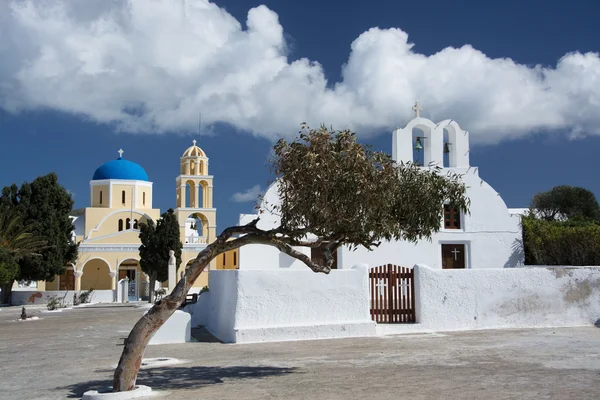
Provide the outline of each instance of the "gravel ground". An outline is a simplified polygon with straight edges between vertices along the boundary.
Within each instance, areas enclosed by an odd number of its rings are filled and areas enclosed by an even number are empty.
[[[174,357],[186,362],[174,366],[142,369],[138,381],[173,399],[229,399],[242,400],[265,399],[344,399],[362,397],[372,399],[600,399],[600,329],[592,326],[572,328],[480,331],[390,336],[386,337],[242,345],[226,345],[210,341],[175,345],[150,346],[145,357]],[[132,307],[85,307],[47,314],[42,308],[28,308],[28,312],[40,319],[17,323],[20,307],[0,307],[0,361],[4,367],[0,379],[0,399],[53,399],[80,398],[84,391],[110,386],[113,369],[122,351],[123,339],[144,310]]]

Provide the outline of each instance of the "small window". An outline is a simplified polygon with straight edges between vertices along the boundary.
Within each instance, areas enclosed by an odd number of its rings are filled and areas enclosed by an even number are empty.
[[[143,192],[143,197],[142,195],[143,199],[143,204],[145,207],[146,201],[146,194],[147,193]]]
[[[461,229],[461,220],[460,211],[449,205],[444,205],[444,229]]]
[[[326,265],[326,259],[324,250],[321,248],[313,248],[315,247],[311,248],[311,261],[315,262],[320,265]],[[332,253],[333,262],[331,268],[333,269],[337,269],[337,262],[338,264],[337,255],[337,251]]]
[[[103,200],[103,193],[104,192],[100,191],[99,196],[99,204],[102,204]]]
[[[123,221],[124,220],[120,219],[118,221],[118,231],[123,231]]]
[[[131,222],[130,218],[127,218],[126,221],[126,229],[131,229]]]
[[[122,203],[125,204],[126,200],[126,193],[123,189],[122,194]]]
[[[135,218],[133,228],[136,229],[138,229],[138,220],[136,219]]]
[[[237,252],[234,251],[233,256],[233,265],[236,266],[237,264]]]
[[[223,266],[227,265],[226,264],[226,253],[223,253]]]

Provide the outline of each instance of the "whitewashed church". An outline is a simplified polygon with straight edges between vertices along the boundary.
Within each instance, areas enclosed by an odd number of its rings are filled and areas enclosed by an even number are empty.
[[[458,212],[448,205],[444,205],[444,216],[440,223],[441,229],[429,240],[423,240],[415,244],[402,241],[385,242],[372,251],[362,248],[353,251],[346,247],[337,250],[336,269],[346,269],[365,264],[371,267],[390,263],[410,267],[420,263],[439,269],[506,268],[522,265],[524,260],[521,241],[520,213],[507,207],[501,196],[487,183],[480,176],[478,167],[471,166],[469,160],[469,132],[462,129],[454,120],[446,120],[436,123],[419,115],[422,109],[418,101],[413,108],[416,115],[405,127],[394,130],[392,140],[392,156],[396,162],[418,162],[426,168],[435,165],[443,167],[442,171],[450,171],[460,174],[467,187],[467,195],[472,202],[468,214]],[[249,245],[239,249],[239,269],[292,268],[307,268],[302,262],[292,258],[272,247],[261,245]],[[266,193],[261,208],[261,218],[258,227],[266,229],[279,225],[278,217],[269,212],[269,205],[278,204],[277,186],[273,183]],[[318,249],[298,248],[313,258],[321,256]],[[246,214],[240,216],[240,224],[248,223],[259,215]]]

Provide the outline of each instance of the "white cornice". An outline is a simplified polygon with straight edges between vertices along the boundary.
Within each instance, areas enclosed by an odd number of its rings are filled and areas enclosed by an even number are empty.
[[[212,179],[215,177],[212,175],[192,175],[182,174],[177,177],[178,181],[180,179]]]
[[[105,179],[103,180],[91,180],[90,182],[90,186],[114,184],[135,185],[148,187],[152,187],[154,182],[135,180],[112,179]]]
[[[113,244],[89,244],[91,245],[80,244],[78,249],[80,253],[103,252],[134,252],[139,253],[139,249],[140,245]]]

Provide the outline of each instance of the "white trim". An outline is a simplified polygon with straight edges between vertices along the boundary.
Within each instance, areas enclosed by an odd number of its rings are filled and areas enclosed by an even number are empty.
[[[132,232],[139,233],[140,231],[139,229],[135,229],[131,228],[132,229],[124,229],[123,231],[119,231],[115,233],[112,233],[105,235],[93,238],[87,239],[84,241],[87,243],[92,243],[101,239],[103,239],[118,236],[123,234],[126,233]],[[125,218],[124,223],[125,224],[127,224],[126,220]],[[127,219],[129,219],[128,215]]]
[[[123,208],[119,208],[103,217],[94,228],[92,228],[84,238],[84,242],[85,241],[92,239],[93,232],[97,232],[99,228],[105,221],[105,220],[114,215],[120,213],[127,213],[132,214],[131,210]],[[133,212],[134,213],[144,216],[148,219],[154,221],[148,214],[138,211],[134,209]],[[101,237],[108,237],[115,234],[110,234]],[[118,233],[125,232],[124,231],[116,232]]]
[[[129,245],[107,244],[94,244],[86,246],[80,245],[79,249],[82,253],[105,252],[133,252],[139,254],[139,245]]]
[[[137,270],[138,268],[141,269],[140,260],[140,258],[132,257],[128,257],[120,261],[118,261],[117,271],[120,269],[132,269]],[[129,260],[135,260],[138,264],[138,266],[134,267],[127,266],[125,267],[121,267],[121,264],[124,264],[122,263]]]
[[[104,180],[94,180],[90,181],[90,185],[93,186],[112,183],[115,184],[123,184],[128,185],[135,184],[136,182],[141,186],[152,187],[154,183],[149,181],[135,180],[113,179],[106,179]]]
[[[115,271],[111,268],[111,264],[108,261],[101,257],[96,257],[98,256],[94,257],[85,261],[82,265],[80,271],[83,273],[85,266],[88,262],[93,260],[97,259],[101,260],[105,262],[109,268],[109,271]]]
[[[180,174],[177,179],[212,179],[215,177],[212,175],[192,175]]]
[[[465,245],[465,269],[471,269],[470,261],[471,241],[469,240],[438,240],[438,256],[439,268],[443,270],[442,259],[442,244],[457,245]]]
[[[196,208],[184,207],[180,207],[182,208],[177,208],[177,210],[186,211],[191,210],[195,210],[195,212],[202,211],[215,211],[216,213],[216,208]]]

